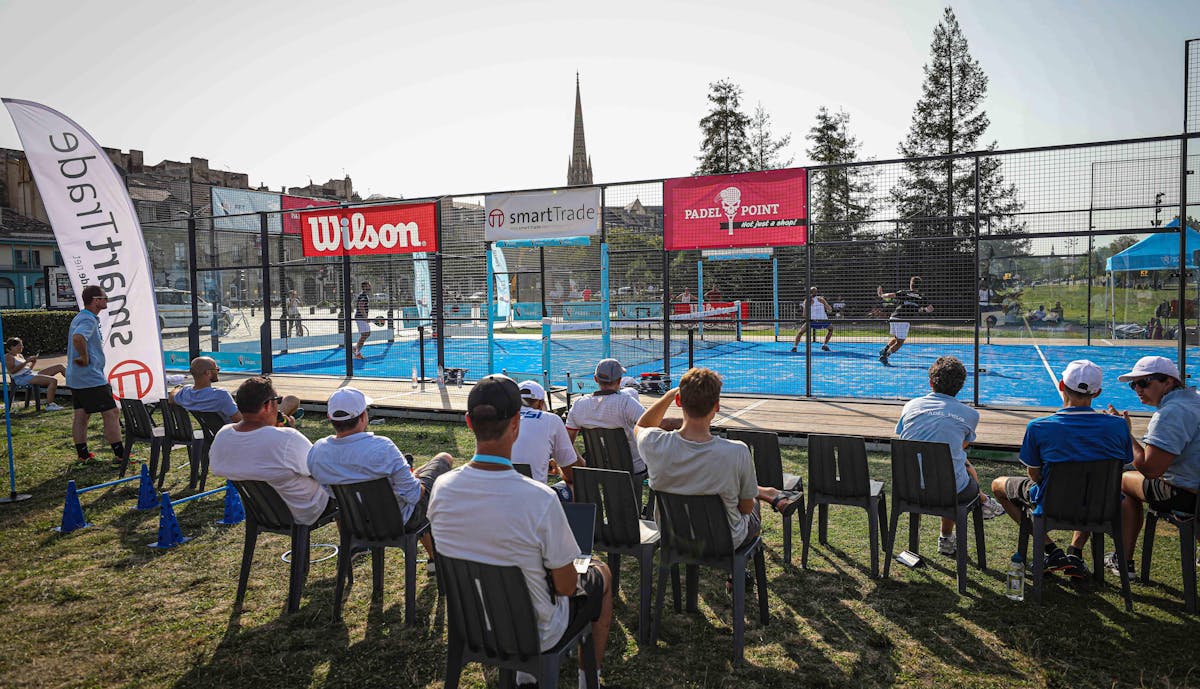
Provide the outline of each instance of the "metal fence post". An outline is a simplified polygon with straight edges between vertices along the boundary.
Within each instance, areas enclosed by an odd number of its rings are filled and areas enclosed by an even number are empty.
[[[262,252],[261,272],[262,271],[263,322],[260,328],[260,344],[261,370],[263,374],[270,374],[273,369],[272,352],[271,315],[270,245],[267,213],[263,212],[259,214],[260,220],[260,240]]]
[[[437,251],[434,255],[433,272],[432,282],[434,286],[433,293],[435,328],[436,363],[439,371],[445,370],[445,358],[444,339],[446,334],[444,313],[443,254],[442,220],[443,200],[439,199],[436,204],[435,221],[435,230]],[[490,260],[490,256],[486,260]]]
[[[188,328],[189,361],[200,356],[200,332],[198,298],[198,282],[196,221],[191,209],[189,198],[189,214],[187,220],[188,244],[189,279],[191,294],[191,321]],[[220,300],[213,307],[214,311],[221,309]],[[189,197],[191,183],[189,179]]]
[[[806,213],[810,216],[808,225],[810,232],[805,243],[805,286],[802,295],[802,318],[809,318],[809,297],[812,279],[812,248],[815,232],[815,224],[811,220],[811,191],[810,176],[806,170],[805,181],[805,205]],[[813,396],[812,387],[812,370],[811,333],[807,331],[804,339],[805,351],[805,396],[809,397]]]
[[[980,260],[979,256],[980,236],[980,156],[975,154],[974,160],[975,204],[973,222],[973,253],[976,283],[980,282]],[[978,407],[980,403],[980,319],[982,314],[978,299],[975,299],[975,316],[973,346],[973,404]]]
[[[1180,136],[1180,156],[1179,223],[1179,273],[1178,284],[1179,326],[1177,342],[1178,352],[1178,365],[1185,382],[1189,378],[1186,361],[1187,347],[1187,276],[1190,272],[1187,268],[1187,238],[1188,234],[1187,213],[1187,168],[1188,138],[1185,134]]]
[[[351,266],[349,254],[343,253],[342,258],[342,298],[341,319],[343,331],[343,346],[345,350],[345,373],[346,377],[352,377],[354,372],[353,367],[354,354],[353,347],[354,343],[351,326],[353,321],[351,311],[353,296],[351,280]]]

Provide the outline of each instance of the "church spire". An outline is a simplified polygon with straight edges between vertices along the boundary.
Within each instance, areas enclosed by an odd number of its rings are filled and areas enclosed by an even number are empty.
[[[579,78],[580,73],[576,72],[576,92],[573,141],[571,157],[569,161],[567,180],[567,185],[588,185],[593,183],[591,163],[586,151]]]

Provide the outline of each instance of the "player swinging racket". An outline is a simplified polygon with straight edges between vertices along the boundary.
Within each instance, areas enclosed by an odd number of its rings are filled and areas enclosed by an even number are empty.
[[[834,331],[832,324],[829,319],[829,315],[833,310],[825,299],[819,295],[817,286],[810,287],[809,302],[807,306],[807,314],[808,318],[800,327],[795,337],[791,351],[796,352],[803,337],[810,327],[815,330],[824,328],[826,332],[825,338],[820,350],[830,351],[829,343]]]
[[[907,319],[914,318],[926,313],[932,313],[934,309],[919,292],[922,280],[918,275],[910,278],[909,289],[885,294],[881,286],[876,289],[879,297],[896,301],[896,305],[889,318],[889,330],[891,337],[889,341],[881,351],[878,360],[885,366],[890,366],[889,357],[902,347],[908,335],[910,324]]]
[[[371,286],[368,281],[362,281],[361,286],[362,290],[355,299],[354,319],[359,336],[354,348],[354,359],[364,359],[362,351],[371,331],[370,327],[369,312],[370,297],[369,292]]]

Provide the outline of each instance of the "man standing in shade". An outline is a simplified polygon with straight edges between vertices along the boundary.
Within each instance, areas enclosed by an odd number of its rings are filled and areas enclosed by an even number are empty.
[[[934,308],[920,293],[922,279],[918,275],[910,278],[909,289],[884,294],[881,286],[877,288],[877,295],[884,299],[895,300],[896,304],[889,318],[889,331],[891,338],[879,354],[879,361],[886,366],[890,366],[889,357],[901,348],[907,339],[910,327],[909,319],[933,312]]]
[[[364,359],[362,351],[365,344],[370,335],[369,307],[371,286],[368,281],[364,281],[360,284],[362,290],[355,299],[354,319],[359,337],[354,348],[354,359]]]
[[[124,459],[125,452],[119,421],[119,413],[110,385],[105,376],[106,363],[98,314],[107,307],[108,298],[104,290],[97,285],[88,285],[82,292],[83,309],[77,314],[70,325],[67,350],[68,362],[65,374],[67,387],[71,388],[74,411],[72,437],[80,462],[88,463],[96,460],[87,445],[87,429],[91,413],[101,413],[104,436],[115,456],[114,465],[119,465]]]

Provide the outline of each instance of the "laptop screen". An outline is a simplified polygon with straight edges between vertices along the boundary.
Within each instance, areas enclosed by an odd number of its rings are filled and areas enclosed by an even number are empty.
[[[565,512],[573,535],[583,555],[592,555],[596,510],[596,505],[589,503],[561,503]]]

